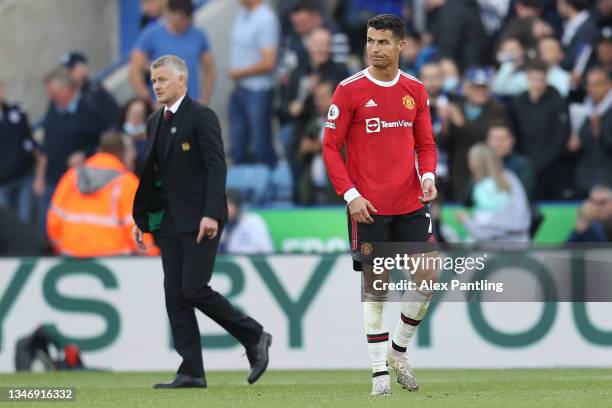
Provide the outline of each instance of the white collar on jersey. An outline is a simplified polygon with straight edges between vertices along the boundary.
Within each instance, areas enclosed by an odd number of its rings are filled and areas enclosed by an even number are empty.
[[[371,81],[380,86],[386,87],[390,87],[395,85],[399,81],[400,75],[400,71],[399,68],[396,76],[393,80],[389,81],[383,81],[375,79],[369,72],[369,67],[364,70],[364,75]]]

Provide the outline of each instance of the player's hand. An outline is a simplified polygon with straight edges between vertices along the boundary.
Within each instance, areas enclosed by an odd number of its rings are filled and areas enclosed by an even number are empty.
[[[84,163],[86,159],[86,154],[82,151],[75,151],[77,152],[73,152],[68,158],[67,161],[67,165],[69,168],[72,167],[76,167],[80,166]]]
[[[132,233],[133,237],[139,248],[139,249],[144,250],[146,249],[146,246],[143,240],[143,233],[136,224],[133,228]]]
[[[372,224],[374,221],[370,215],[369,211],[376,213],[377,211],[371,203],[363,197],[361,196],[350,201],[349,206],[349,212],[351,216],[356,222],[363,223]]]
[[[200,243],[205,236],[209,239],[213,239],[217,236],[218,230],[218,221],[214,219],[208,217],[204,217],[201,219],[199,231],[197,238],[197,243]]]
[[[419,200],[424,204],[428,204],[433,201],[437,198],[437,190],[434,183],[431,179],[425,179],[422,184],[423,196],[419,197]]]

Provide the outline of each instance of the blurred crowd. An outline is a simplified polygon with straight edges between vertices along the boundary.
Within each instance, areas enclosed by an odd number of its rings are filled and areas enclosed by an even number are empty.
[[[44,254],[47,242],[56,254],[83,256],[157,253],[151,240],[146,251],[138,250],[126,232],[131,222],[131,204],[140,164],[147,150],[146,119],[156,107],[148,75],[148,64],[163,54],[176,54],[186,61],[190,71],[188,93],[205,104],[215,98],[216,77],[223,75],[232,79],[225,136],[230,170],[228,185],[238,209],[254,195],[243,186],[231,186],[232,173],[263,168],[270,180],[283,180],[289,191],[285,199],[287,205],[316,205],[341,203],[330,185],[321,158],[323,128],[337,83],[369,65],[364,50],[366,20],[379,13],[402,15],[408,27],[400,63],[402,70],[422,80],[429,94],[432,120],[438,152],[437,185],[442,197],[433,209],[434,216],[443,202],[461,202],[470,212],[458,212],[457,218],[473,240],[530,241],[542,219],[536,204],[542,200],[583,200],[570,241],[595,242],[612,240],[612,0],[287,0],[274,9],[264,0],[242,0],[227,44],[210,44],[206,31],[193,25],[193,0],[142,0],[141,30],[129,58],[129,79],[135,96],[121,108],[101,83],[90,78],[86,51],[68,51],[44,81],[50,103],[42,124],[45,138],[35,141],[26,112],[6,98],[0,81],[0,138],[0,216],[4,228],[0,237],[0,254]],[[269,252],[272,246],[264,223],[239,210],[230,222],[221,247],[235,252]],[[217,73],[212,46],[228,49],[229,71]],[[257,204],[274,204],[274,193],[264,189]],[[441,228],[437,228],[440,240],[450,240]],[[253,227],[237,226],[247,218]],[[229,236],[239,230],[239,238]]]

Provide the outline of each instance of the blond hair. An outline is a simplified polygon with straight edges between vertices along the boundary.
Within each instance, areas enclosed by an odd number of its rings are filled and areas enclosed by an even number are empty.
[[[502,161],[488,146],[483,143],[478,143],[471,147],[468,153],[468,159],[473,165],[471,168],[473,177],[476,182],[481,181],[487,177],[491,177],[494,181],[496,186],[499,191],[504,191],[509,192],[510,190],[509,182],[504,175],[503,170]]]

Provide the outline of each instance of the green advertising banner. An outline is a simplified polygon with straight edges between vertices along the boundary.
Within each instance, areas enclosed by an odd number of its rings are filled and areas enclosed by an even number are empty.
[[[290,253],[319,253],[342,252],[348,250],[347,222],[344,207],[331,207],[327,208],[307,208],[280,210],[262,210],[254,211],[264,219],[268,226],[277,252]],[[543,205],[539,207],[544,218],[535,236],[534,243],[562,243],[567,239],[574,227],[578,205],[573,204],[559,204]],[[455,213],[462,207],[453,205],[444,207],[442,211],[442,223],[454,231],[458,237],[465,238],[465,230],[457,223]]]

